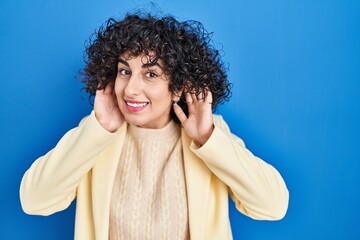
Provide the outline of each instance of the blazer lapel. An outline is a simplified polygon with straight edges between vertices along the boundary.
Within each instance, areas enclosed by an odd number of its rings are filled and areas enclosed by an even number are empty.
[[[116,173],[117,168],[121,153],[122,148],[126,134],[127,126],[126,121],[118,130],[116,133],[118,135],[111,145],[105,150],[99,158],[98,162],[93,168],[92,190],[93,208],[94,218],[96,229],[96,239],[107,239],[108,237],[110,204],[111,200],[112,188]]]
[[[187,193],[188,204],[189,220],[190,233],[191,239],[204,239],[205,233],[207,211],[208,205],[208,201],[211,177],[211,173],[210,171],[203,161],[199,158],[190,150],[190,146],[192,141],[185,132],[184,128],[182,128],[182,139],[183,149],[184,165]]]

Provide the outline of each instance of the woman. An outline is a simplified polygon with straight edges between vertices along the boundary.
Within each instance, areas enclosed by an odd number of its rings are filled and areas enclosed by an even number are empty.
[[[221,116],[213,115],[212,111],[230,95],[230,87],[218,51],[211,46],[210,37],[201,24],[193,21],[179,22],[171,17],[157,18],[150,15],[130,14],[120,21],[109,19],[105,27],[99,29],[94,39],[87,48],[86,66],[83,75],[86,90],[94,97],[94,109],[90,115],[82,120],[78,127],[69,131],[50,152],[36,160],[23,177],[20,189],[20,196],[23,209],[28,214],[48,215],[66,209],[76,197],[75,239],[232,239],[228,210],[228,193],[232,197],[238,210],[251,218],[269,220],[281,219],[286,213],[288,202],[288,192],[284,181],[276,170],[246,149],[242,140],[232,134]]]

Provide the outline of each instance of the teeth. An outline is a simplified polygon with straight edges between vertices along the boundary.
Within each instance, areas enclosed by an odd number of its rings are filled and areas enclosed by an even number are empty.
[[[127,102],[127,106],[128,104],[129,106],[138,108],[139,107],[144,107],[148,104],[146,103],[133,103]]]

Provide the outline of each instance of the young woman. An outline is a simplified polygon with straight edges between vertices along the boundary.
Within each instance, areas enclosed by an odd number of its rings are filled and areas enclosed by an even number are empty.
[[[82,76],[87,90],[94,98],[94,110],[80,122],[79,126],[69,131],[50,152],[36,160],[23,177],[20,189],[20,196],[23,209],[28,214],[48,215],[65,209],[76,199],[75,239],[82,239],[223,239],[232,239],[228,210],[228,194],[232,198],[240,212],[254,219],[274,220],[282,218],[286,214],[288,203],[288,191],[280,174],[271,166],[253,155],[245,146],[241,139],[232,134],[221,116],[213,115],[212,111],[231,94],[225,71],[217,50],[212,47],[209,35],[200,23],[192,21],[180,22],[171,17],[158,18],[150,15],[128,14],[122,21],[110,19],[105,26],[100,28],[87,48],[86,66]]]

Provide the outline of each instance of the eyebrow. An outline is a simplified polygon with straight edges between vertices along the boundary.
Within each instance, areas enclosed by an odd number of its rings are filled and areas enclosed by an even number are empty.
[[[162,69],[162,68],[157,61],[155,62],[150,62],[142,65],[142,68],[148,68],[153,66],[157,66]],[[125,66],[130,67],[128,62],[121,58],[119,58],[118,61],[119,62],[125,65]]]

